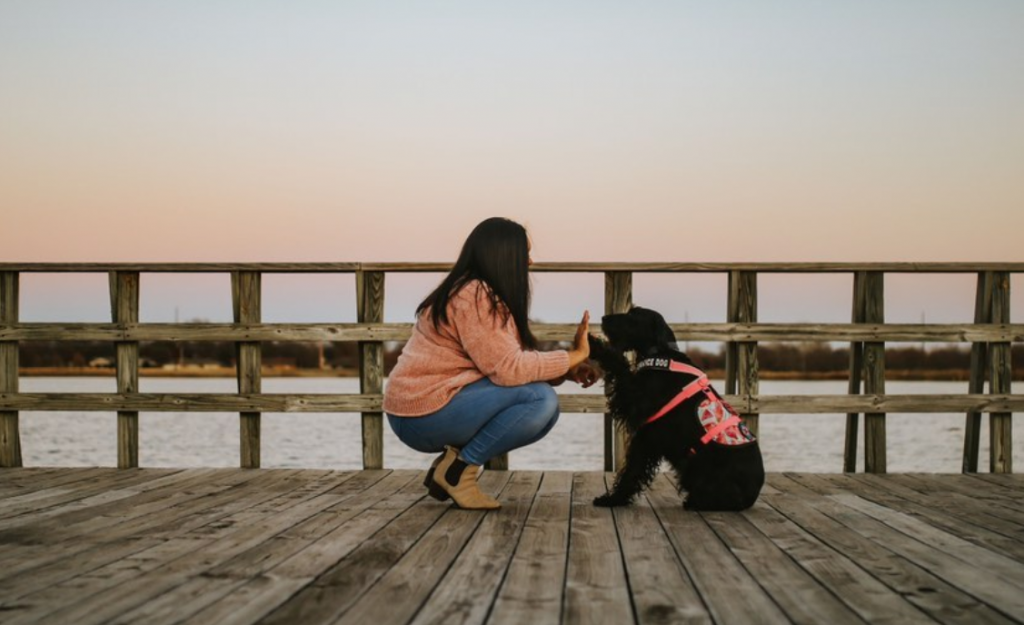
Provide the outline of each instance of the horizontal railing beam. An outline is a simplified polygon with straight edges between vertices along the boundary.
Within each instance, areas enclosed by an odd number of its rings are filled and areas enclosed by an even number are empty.
[[[382,395],[336,394],[219,394],[215,393],[169,394],[140,393],[136,394],[98,393],[0,393],[0,410],[39,411],[115,411],[120,410],[154,412],[272,412],[318,413],[341,412],[380,412]],[[957,395],[863,395],[853,396],[845,395],[726,395],[724,399],[741,412],[756,414],[821,414],[854,412],[893,413],[1024,412],[1024,394],[991,395],[985,394]],[[602,413],[606,411],[606,403],[603,395],[569,394],[559,396],[561,409],[564,413]]]
[[[288,341],[305,342],[380,341],[405,341],[411,335],[413,323],[274,323],[252,324],[210,323],[149,323],[131,324],[46,322],[0,325],[0,341]],[[934,342],[957,343],[992,342],[1024,342],[1024,324],[864,324],[693,323],[671,325],[678,341],[825,342]],[[576,324],[534,324],[531,328],[538,340],[571,341],[576,331]],[[594,333],[600,333],[600,324],[592,325]]]
[[[839,262],[817,263],[812,262],[718,263],[578,262],[547,262],[533,264],[530,271],[568,273],[602,273],[612,271],[640,273],[726,273],[734,271],[765,273],[849,273],[861,271],[871,271],[891,273],[975,273],[983,271],[1024,272],[1024,262],[923,262],[853,263]],[[441,273],[449,271],[453,265],[446,262],[415,262],[411,263],[391,262],[365,263],[355,262],[195,263],[20,263],[0,262],[0,271],[32,273],[105,273],[113,271],[125,271],[151,273],[220,273],[240,271],[267,273],[354,273],[360,271],[369,271],[399,273]]]

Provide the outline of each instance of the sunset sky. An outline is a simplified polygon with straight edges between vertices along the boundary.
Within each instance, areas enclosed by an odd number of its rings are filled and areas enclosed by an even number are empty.
[[[0,261],[451,261],[471,228],[484,217],[503,214],[530,228],[536,261],[1024,261],[1024,3],[1019,0],[907,0],[738,2],[344,2],[128,2],[7,0],[0,5]],[[887,284],[887,316],[894,321],[969,321],[973,314],[974,276],[892,277]],[[849,276],[763,278],[761,319],[768,321],[849,320]],[[354,320],[352,277],[294,278],[267,277],[265,315],[268,320]],[[105,320],[109,315],[105,276],[24,276],[23,320]],[[144,276],[142,319],[230,318],[228,277]],[[639,277],[635,301],[663,309],[674,320],[724,320],[724,277]],[[597,276],[538,276],[534,317],[571,322],[584,307],[600,311],[602,283]],[[389,277],[387,319],[401,322],[439,276]],[[1014,320],[1024,319],[1024,281],[1014,280]]]

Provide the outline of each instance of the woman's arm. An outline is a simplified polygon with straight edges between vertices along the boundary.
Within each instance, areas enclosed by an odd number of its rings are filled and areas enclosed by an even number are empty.
[[[571,351],[559,350],[544,352],[523,349],[519,342],[518,333],[514,320],[510,318],[505,324],[499,313],[491,310],[490,301],[484,288],[475,288],[471,284],[461,290],[453,299],[449,316],[452,333],[468,357],[481,372],[496,384],[503,386],[513,386],[563,377],[582,358],[576,346]]]

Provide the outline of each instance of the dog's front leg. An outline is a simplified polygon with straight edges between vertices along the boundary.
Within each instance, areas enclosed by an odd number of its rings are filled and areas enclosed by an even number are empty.
[[[629,445],[625,465],[617,477],[612,492],[595,498],[594,505],[604,507],[626,506],[632,503],[634,497],[650,484],[657,472],[661,459],[661,455],[655,451],[656,447],[656,442],[644,429],[635,434]]]
[[[632,375],[631,367],[628,361],[622,353],[610,348],[606,342],[589,334],[588,339],[590,350],[590,358],[595,359],[607,376],[616,377],[628,377]]]

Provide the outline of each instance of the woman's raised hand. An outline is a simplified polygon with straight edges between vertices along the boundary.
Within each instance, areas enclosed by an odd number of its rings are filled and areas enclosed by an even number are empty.
[[[570,364],[570,370],[589,358],[590,350],[588,339],[589,327],[589,311],[585,311],[576,332],[573,347],[569,352]]]

